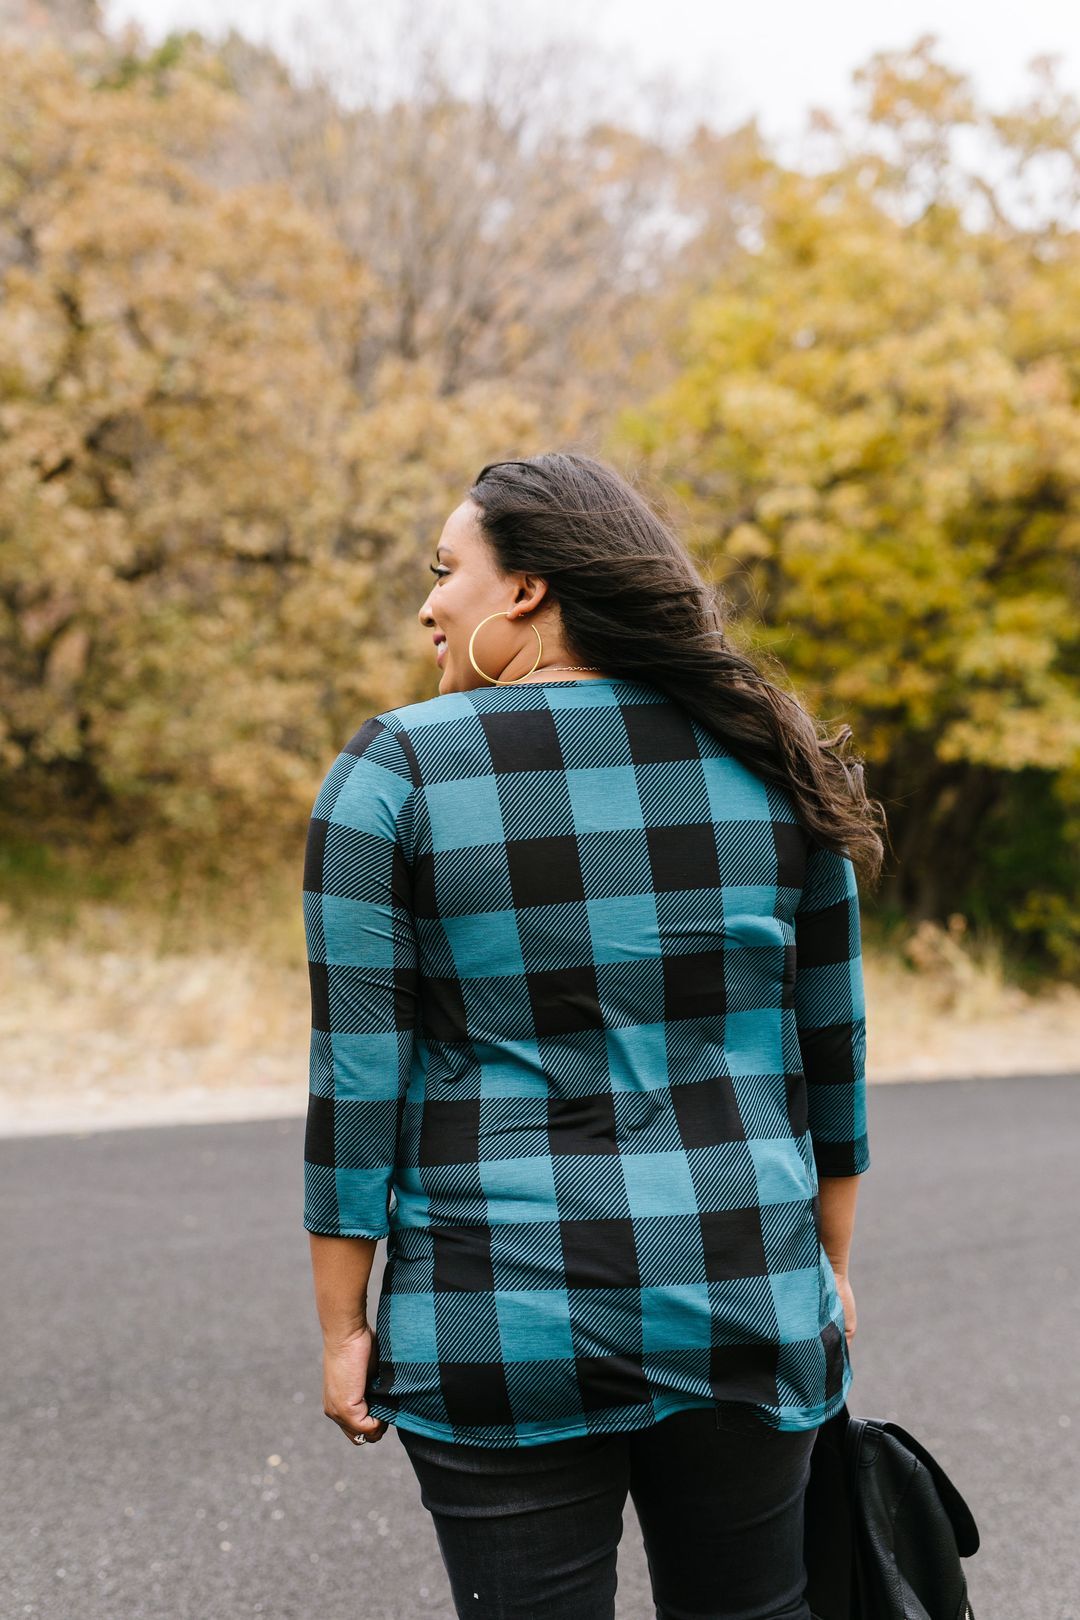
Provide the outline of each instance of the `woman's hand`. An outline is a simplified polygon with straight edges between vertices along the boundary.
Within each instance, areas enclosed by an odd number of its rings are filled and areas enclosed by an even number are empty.
[[[837,1291],[843,1305],[845,1337],[849,1345],[856,1331],[856,1311],[854,1295],[846,1273],[840,1272],[834,1272],[836,1283]]]
[[[324,1413],[338,1424],[352,1443],[357,1444],[356,1435],[363,1435],[369,1443],[378,1443],[389,1425],[369,1414],[365,1394],[369,1370],[377,1367],[377,1353],[373,1362],[373,1352],[376,1348],[375,1335],[369,1324],[350,1333],[343,1341],[324,1341],[323,1370]]]

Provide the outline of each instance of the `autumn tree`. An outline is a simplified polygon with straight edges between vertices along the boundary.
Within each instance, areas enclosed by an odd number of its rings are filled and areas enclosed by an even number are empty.
[[[807,173],[774,168],[757,217],[758,240],[687,308],[677,331],[678,379],[645,409],[625,414],[618,443],[637,452],[652,475],[681,499],[694,543],[737,611],[737,629],[824,718],[853,724],[873,789],[889,808],[897,862],[883,893],[910,916],[942,916],[954,908],[1028,935],[1045,960],[1076,966],[1080,897],[1077,813],[1080,769],[1080,375],[1074,337],[1080,318],[1080,242],[1074,214],[1038,216],[1031,170],[1050,154],[1067,199],[1080,172],[1076,108],[1039,63],[1037,100],[1004,118],[977,108],[966,80],[939,62],[931,39],[906,52],[879,56],[860,74],[865,110],[861,130],[834,131],[834,162]],[[982,166],[968,172],[958,160],[958,129],[980,130]],[[992,139],[998,180],[987,181],[985,157]]]
[[[861,70],[862,119],[842,127],[820,114],[799,169],[772,158],[753,125],[665,140],[557,87],[546,56],[493,51],[470,87],[421,38],[392,94],[377,72],[346,87],[234,38],[219,49],[190,34],[157,45],[92,29],[74,46],[25,29],[3,44],[0,156],[0,833],[188,863],[290,858],[327,758],[364,715],[435,691],[430,645],[415,619],[440,525],[484,461],[560,446],[605,450],[669,499],[693,547],[732,600],[733,629],[826,719],[851,722],[891,821],[896,866],[882,899],[916,918],[960,909],[1030,941],[1032,961],[1070,971],[1080,965],[1080,651],[1078,647],[1080,438],[1079,113],[1048,61],[1035,63],[1029,100],[1005,113],[985,110],[928,38]]]
[[[216,59],[187,42],[136,60],[105,57],[79,65],[57,48],[7,52],[0,126],[3,299],[0,309],[0,752],[9,811],[71,826],[81,840],[160,836],[196,860],[246,838],[293,838],[327,754],[347,736],[357,715],[398,697],[420,649],[404,640],[394,591],[409,564],[415,604],[427,591],[418,560],[454,486],[473,471],[477,444],[514,444],[533,419],[512,400],[464,399],[455,414],[439,408],[432,379],[380,370],[361,410],[349,374],[364,272],[336,238],[278,184],[221,190],[195,172],[203,154],[237,110]]]
[[[512,27],[483,30],[420,4],[395,8],[395,24],[381,56],[354,13],[341,13],[329,38],[320,35],[313,16],[309,67],[302,78],[284,70],[279,58],[235,35],[222,46],[222,59],[243,102],[243,119],[217,151],[221,172],[283,182],[368,270],[358,314],[351,377],[362,396],[383,358],[425,362],[441,395],[451,396],[475,382],[511,382],[542,409],[555,431],[573,435],[599,426],[611,398],[635,378],[656,347],[650,338],[656,298],[689,230],[698,234],[702,164],[696,193],[673,158],[662,95],[641,93],[635,126],[617,121],[601,51],[583,52],[565,39],[520,44]],[[709,164],[709,216],[714,240],[721,235],[729,198],[721,162]]]

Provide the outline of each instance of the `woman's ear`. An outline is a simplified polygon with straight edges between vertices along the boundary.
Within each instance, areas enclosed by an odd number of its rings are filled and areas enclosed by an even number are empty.
[[[516,602],[528,601],[531,609],[541,606],[547,594],[547,582],[541,576],[523,575],[515,597]]]

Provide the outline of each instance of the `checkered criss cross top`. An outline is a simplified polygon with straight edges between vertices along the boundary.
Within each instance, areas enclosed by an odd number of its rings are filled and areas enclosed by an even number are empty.
[[[787,794],[737,761],[716,737],[648,681],[571,679],[444,694],[368,718],[331,766],[314,805],[307,840],[303,896],[312,1008],[303,1226],[311,1232],[388,1239],[367,1395],[372,1415],[440,1439],[502,1447],[647,1426],[680,1409],[734,1402],[780,1430],[814,1428],[840,1409],[852,1381],[840,1300],[820,1236],[818,1175],[856,1175],[869,1168],[858,894],[851,861],[809,840]]]

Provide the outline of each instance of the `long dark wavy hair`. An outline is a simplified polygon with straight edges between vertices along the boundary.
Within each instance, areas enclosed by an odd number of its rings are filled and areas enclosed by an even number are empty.
[[[865,792],[863,758],[838,752],[853,734],[848,724],[828,738],[798,701],[769,680],[750,658],[728,645],[722,623],[730,612],[721,588],[705,580],[675,532],[620,473],[599,459],[571,452],[552,452],[525,459],[490,463],[482,469],[466,495],[479,509],[481,530],[502,572],[527,572],[544,578],[560,613],[570,661],[597,666],[615,676],[647,680],[668,694],[759,776],[790,791],[802,825],[817,843],[850,858],[864,885],[877,885],[884,858],[885,808]]]

